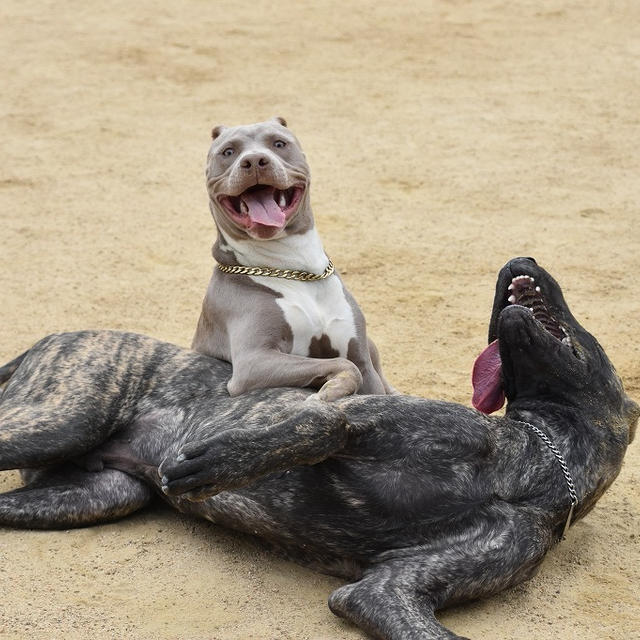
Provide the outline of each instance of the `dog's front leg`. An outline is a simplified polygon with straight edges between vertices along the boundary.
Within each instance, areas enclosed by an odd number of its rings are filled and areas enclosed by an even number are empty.
[[[433,611],[461,602],[489,596],[531,578],[551,544],[550,532],[536,522],[536,516],[507,503],[496,502],[492,511],[486,506],[476,514],[469,513],[468,527],[451,525],[449,534],[444,526],[431,544],[388,552],[367,570],[360,581],[339,588],[330,596],[329,605],[334,613],[351,621],[381,640],[458,640],[462,638],[439,624]]]
[[[274,349],[263,348],[256,351],[243,352],[236,355],[232,354],[233,374],[228,384],[228,390],[231,396],[236,396],[254,389],[292,386],[319,388],[317,399],[334,401],[356,393],[362,384],[362,374],[354,363],[342,357],[326,358],[314,358],[285,353]]]
[[[360,581],[339,588],[330,595],[329,606],[333,613],[348,620],[379,640],[468,640],[448,630],[437,621],[432,603],[417,590],[412,559],[408,558],[403,562],[395,562],[376,565],[367,571]]]
[[[259,477],[273,472],[282,471],[300,464],[315,464],[343,447],[346,443],[348,426],[345,415],[334,405],[314,401],[301,404],[300,410],[290,417],[276,424],[255,428],[229,428],[208,439],[183,445],[176,458],[166,458],[159,467],[163,491],[168,495],[175,496],[184,494],[191,500],[202,500],[224,490],[246,486]]]

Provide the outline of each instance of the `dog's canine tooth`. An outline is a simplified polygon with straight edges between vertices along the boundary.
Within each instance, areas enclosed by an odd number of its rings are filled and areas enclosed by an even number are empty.
[[[286,201],[286,197],[284,191],[281,191],[279,197],[278,202],[278,206],[279,204],[280,208],[285,208],[287,203]]]
[[[515,295],[512,295],[508,297],[508,302],[513,303],[511,304],[515,303],[516,299]]]

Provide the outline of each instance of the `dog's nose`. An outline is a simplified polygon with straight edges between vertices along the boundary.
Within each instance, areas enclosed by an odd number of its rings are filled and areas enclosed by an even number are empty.
[[[267,166],[270,162],[269,158],[265,155],[257,154],[251,154],[243,158],[241,162],[241,167],[247,169],[254,167],[263,167]]]
[[[531,257],[526,257],[522,256],[524,257],[519,257],[511,259],[505,266],[513,268],[527,263],[531,263],[537,267],[537,263],[535,259]]]
[[[507,270],[512,276],[525,275],[535,275],[539,271],[533,267],[537,267],[537,263],[535,259],[531,257],[517,257],[508,261],[503,268]]]

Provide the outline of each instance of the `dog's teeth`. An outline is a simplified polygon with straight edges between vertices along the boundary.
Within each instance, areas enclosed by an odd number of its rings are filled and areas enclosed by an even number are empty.
[[[287,203],[286,202],[286,198],[284,192],[280,192],[278,203],[280,207],[281,208],[285,208]]]
[[[514,289],[514,285],[512,284],[510,284],[508,288],[509,292],[510,291]]]
[[[515,303],[516,299],[515,295],[510,295],[508,299],[508,302],[513,303],[511,304]]]
[[[541,292],[541,288],[538,286],[535,287],[536,292],[540,293]]]
[[[244,215],[248,215],[249,211],[249,209],[244,200],[241,200],[240,205],[240,210]]]

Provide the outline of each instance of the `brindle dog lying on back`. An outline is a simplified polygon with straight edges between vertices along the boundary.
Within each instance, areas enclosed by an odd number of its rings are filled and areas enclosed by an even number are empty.
[[[24,473],[28,486],[0,495],[0,523],[8,526],[43,528],[82,526],[119,518],[147,504],[156,489],[176,509],[263,537],[294,559],[350,580],[330,596],[329,607],[376,637],[393,640],[459,638],[437,622],[433,611],[453,603],[489,595],[530,578],[562,533],[574,503],[572,522],[584,516],[617,476],[640,413],[640,408],[626,396],[618,376],[597,341],[574,320],[554,279],[531,259],[521,258],[509,262],[500,272],[488,338],[499,340],[482,359],[475,376],[483,386],[476,399],[478,406],[492,409],[503,390],[508,402],[506,417],[491,418],[460,405],[405,396],[354,396],[336,403],[304,402],[311,391],[300,389],[265,389],[230,399],[226,391],[231,365],[147,337],[110,331],[50,335],[0,372],[5,379],[14,371],[0,401],[0,469],[40,468]],[[89,472],[70,462],[80,457],[97,471]]]

